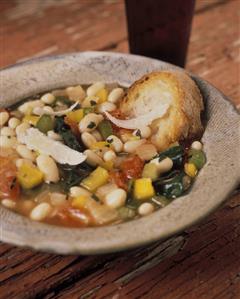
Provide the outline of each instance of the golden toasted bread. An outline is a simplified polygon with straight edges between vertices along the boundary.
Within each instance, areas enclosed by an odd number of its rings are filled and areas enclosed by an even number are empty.
[[[162,117],[153,121],[151,127],[153,131],[152,140],[159,150],[163,150],[167,148],[173,143],[182,139],[191,138],[201,133],[203,129],[201,122],[200,114],[203,109],[203,102],[201,94],[196,84],[186,73],[178,71],[161,71],[159,72],[153,72],[144,76],[130,87],[127,94],[123,100],[120,106],[121,111],[130,118],[133,118],[146,113],[155,109],[161,109],[161,105],[158,103],[169,103],[169,107],[167,113]]]

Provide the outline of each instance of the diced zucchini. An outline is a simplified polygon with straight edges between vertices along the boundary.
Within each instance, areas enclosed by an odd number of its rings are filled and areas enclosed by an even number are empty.
[[[18,181],[23,189],[30,189],[37,186],[43,182],[43,178],[44,176],[43,174],[37,167],[26,164],[24,164],[18,169],[17,176]]]
[[[206,162],[206,157],[203,151],[201,150],[191,149],[188,154],[189,158],[188,162],[194,164],[198,170],[202,168]]]
[[[92,192],[93,192],[98,188],[108,182],[109,174],[107,170],[101,167],[97,167],[92,173],[81,182],[81,185]]]
[[[98,102],[99,104],[104,102],[107,101],[108,93],[107,89],[105,88],[103,88],[99,90],[96,94],[97,97],[99,97],[99,102]]]
[[[138,200],[144,200],[150,198],[155,195],[155,192],[152,184],[152,180],[149,178],[143,178],[135,180],[134,185],[134,198]]]
[[[107,120],[103,120],[98,126],[98,128],[100,132],[100,133],[104,139],[105,140],[111,135],[113,135],[113,131],[111,123]]]
[[[73,198],[72,203],[71,202],[72,207],[81,209],[82,208],[86,205],[88,198],[87,196],[83,195]]]
[[[40,117],[40,118],[36,124],[36,126],[41,132],[46,134],[48,131],[53,130],[54,126],[54,121],[50,115],[44,114]]]
[[[84,116],[84,110],[82,109],[79,109],[72,111],[68,113],[67,114],[67,118],[71,120],[72,121],[76,122],[80,122]]]
[[[142,176],[144,178],[151,178],[153,182],[154,181],[158,178],[158,174],[159,174],[157,165],[154,163],[149,163],[145,164],[143,169]]]

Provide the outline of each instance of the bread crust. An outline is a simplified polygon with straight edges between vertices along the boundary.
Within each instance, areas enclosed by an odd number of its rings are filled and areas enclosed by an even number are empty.
[[[180,140],[193,138],[201,134],[203,130],[203,127],[201,121],[201,112],[204,108],[202,96],[198,87],[194,81],[190,77],[187,73],[178,71],[161,71],[147,74],[133,84],[129,89],[127,94],[120,104],[120,108],[123,114],[131,118],[145,113],[149,110],[158,108],[158,103],[171,99],[171,103],[167,113],[163,117],[153,121],[151,125],[153,132],[152,139],[151,141],[157,146],[158,150],[163,150],[167,148],[173,143]],[[150,95],[148,99],[148,94]]]

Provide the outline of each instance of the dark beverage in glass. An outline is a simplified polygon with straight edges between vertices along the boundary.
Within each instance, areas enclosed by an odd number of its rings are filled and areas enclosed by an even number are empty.
[[[128,24],[128,28],[130,52],[132,53],[160,59],[177,65],[183,67],[185,64],[189,38],[191,30],[191,25],[194,9],[195,0],[125,0],[126,12]]]

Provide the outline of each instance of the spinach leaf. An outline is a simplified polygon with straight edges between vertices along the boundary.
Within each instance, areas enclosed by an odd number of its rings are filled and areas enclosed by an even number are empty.
[[[179,146],[170,147],[170,148],[163,152],[158,155],[159,161],[160,161],[167,157],[171,158],[175,167],[181,166],[183,162],[184,152],[183,147],[179,145]]]
[[[66,192],[73,186],[79,185],[79,183],[93,171],[93,168],[90,166],[85,162],[82,163],[76,166],[72,166],[67,164],[64,164],[58,165],[59,167],[61,178],[61,182],[60,182],[62,187]]]
[[[70,126],[65,123],[64,121],[64,117],[60,116],[56,116],[55,119],[55,124],[54,131],[62,136],[64,143],[68,146],[73,149],[81,152],[84,151],[85,148],[82,142],[78,141],[77,137],[75,136],[71,130]]]
[[[56,97],[53,103],[52,102],[52,106],[56,106],[57,101],[58,102],[61,102],[63,104],[68,106],[68,107],[72,105],[73,103],[74,102],[70,101],[68,97],[64,96],[56,96]]]
[[[173,171],[166,177],[162,177],[153,183],[156,192],[160,195],[164,195],[165,197],[170,199],[173,198],[179,197],[184,191],[183,177],[185,176],[184,172],[182,170],[181,172],[177,171]]]

